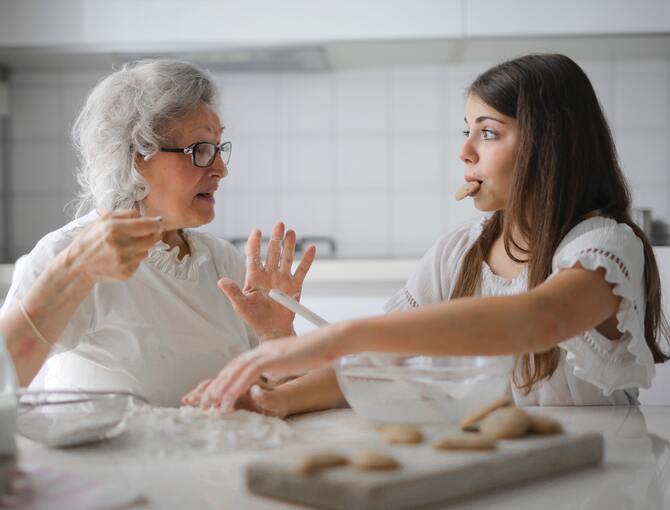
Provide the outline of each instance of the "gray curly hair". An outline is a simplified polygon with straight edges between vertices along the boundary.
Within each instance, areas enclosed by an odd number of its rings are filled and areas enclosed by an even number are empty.
[[[205,72],[186,62],[164,59],[129,62],[99,83],[90,94],[73,127],[74,145],[79,157],[78,181],[81,187],[76,216],[93,208],[109,210],[131,209],[149,193],[148,185],[137,170],[135,160],[138,153],[148,160],[157,153],[161,145],[167,142],[166,121],[179,118],[190,112],[202,101],[215,108],[217,92],[213,79]]]

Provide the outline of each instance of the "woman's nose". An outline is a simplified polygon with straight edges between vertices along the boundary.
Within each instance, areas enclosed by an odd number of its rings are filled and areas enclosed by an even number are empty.
[[[467,164],[472,164],[476,163],[477,159],[477,154],[470,143],[469,139],[466,139],[462,146],[459,156],[460,160]]]
[[[216,175],[220,178],[225,178],[228,174],[228,168],[220,154],[215,160],[213,164],[209,168],[211,174]]]

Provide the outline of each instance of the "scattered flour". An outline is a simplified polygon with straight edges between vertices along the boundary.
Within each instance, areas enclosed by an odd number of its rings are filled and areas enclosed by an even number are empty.
[[[242,410],[227,413],[217,409],[204,410],[192,407],[168,408],[142,404],[135,406],[126,421],[126,430],[117,440],[121,441],[134,453],[163,457],[186,456],[190,454],[217,453],[224,451],[244,449],[263,449],[281,446],[293,434],[290,426],[280,419]]]

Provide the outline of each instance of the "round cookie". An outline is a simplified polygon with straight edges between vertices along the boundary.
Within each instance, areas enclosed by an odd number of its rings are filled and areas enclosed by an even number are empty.
[[[460,186],[455,193],[455,200],[461,200],[470,195],[477,192],[481,185],[478,181],[469,181]]]
[[[494,438],[481,434],[469,433],[467,434],[462,434],[446,437],[433,445],[434,449],[445,450],[491,450],[496,449],[496,442]]]
[[[351,465],[361,470],[368,471],[390,470],[394,470],[400,467],[399,463],[392,457],[384,453],[370,450],[360,450],[352,453],[349,457],[349,461]]]
[[[554,435],[563,433],[563,428],[560,422],[554,419],[544,416],[531,415],[531,433],[538,435]]]
[[[310,475],[317,473],[325,469],[347,465],[348,461],[347,457],[339,454],[324,452],[322,453],[311,453],[304,456],[299,460],[295,467],[295,471],[301,474]]]
[[[460,430],[468,430],[474,427],[476,423],[480,421],[492,412],[499,408],[511,405],[512,402],[509,398],[505,397],[504,398],[498,399],[471,413],[461,420],[460,425]]]
[[[423,434],[415,427],[407,425],[386,425],[376,429],[380,437],[385,443],[394,444],[417,444],[423,442]]]
[[[480,432],[485,435],[498,439],[515,439],[525,436],[530,430],[532,424],[532,420],[529,414],[519,408],[511,406],[498,409],[487,416],[482,421],[480,427]]]

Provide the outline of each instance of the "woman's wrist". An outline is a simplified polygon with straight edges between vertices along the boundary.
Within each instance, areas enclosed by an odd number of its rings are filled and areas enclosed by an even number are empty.
[[[286,328],[282,328],[266,330],[260,330],[256,331],[257,334],[262,341],[272,340],[286,337],[295,336],[296,334],[293,326]]]
[[[77,247],[71,245],[60,253],[55,260],[55,264],[50,268],[52,273],[61,275],[66,278],[69,283],[74,285],[75,289],[85,293],[88,293],[96,283],[95,279],[87,272],[85,263],[82,259],[83,255]]]

